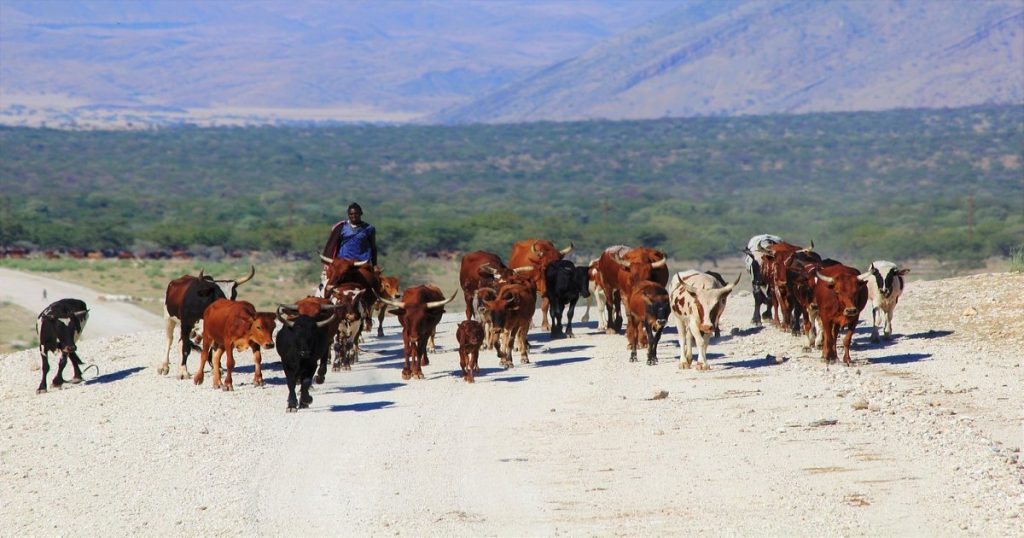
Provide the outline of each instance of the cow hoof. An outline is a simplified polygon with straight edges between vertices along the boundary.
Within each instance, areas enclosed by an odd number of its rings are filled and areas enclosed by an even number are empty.
[[[233,391],[233,385],[228,385],[226,384],[222,386],[222,390],[226,392]]]
[[[402,379],[405,380],[410,380],[411,378],[411,374],[403,372],[402,375]]]
[[[253,379],[253,385],[256,387],[264,387],[265,385],[264,381],[262,379],[258,380]]]
[[[869,341],[873,344],[877,344],[880,343],[880,339],[876,336],[872,336]]]
[[[75,376],[77,377],[73,377],[69,382],[73,384],[78,384],[83,382],[83,378],[79,377]]]
[[[385,336],[383,331],[382,330],[378,330],[377,335],[378,338],[384,337]]]
[[[524,358],[519,362],[522,364],[530,364],[530,360],[528,358]]]
[[[43,394],[47,392],[47,390],[44,386],[44,388],[38,388],[36,392],[37,396],[39,394]]]
[[[290,404],[286,410],[286,413],[295,413],[297,412],[297,408],[295,406],[291,405]]]
[[[649,366],[653,366],[658,364],[658,363],[657,359],[648,359],[647,364]]]
[[[422,373],[418,373],[413,376],[417,379],[424,379],[424,375]]]
[[[58,383],[54,382],[53,384],[52,382],[50,388],[53,389],[62,389],[63,385],[63,383]]]
[[[158,375],[167,375],[169,372],[169,367],[165,365],[166,366],[162,366],[158,367],[157,372]]]
[[[315,375],[314,382],[317,384],[323,384],[325,380],[325,376],[321,375],[317,375],[316,377]]]
[[[430,365],[429,359],[425,357],[422,360],[422,365],[426,366]]]
[[[608,335],[615,335],[616,333],[617,332],[613,329],[609,328],[605,330],[605,333]]]
[[[700,363],[697,368],[699,371],[706,372],[710,370],[710,366],[705,363]]]

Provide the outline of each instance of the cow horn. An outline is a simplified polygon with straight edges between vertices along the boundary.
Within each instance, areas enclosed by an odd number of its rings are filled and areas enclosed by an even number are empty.
[[[829,277],[822,274],[818,271],[817,272],[816,270],[815,275],[818,279],[823,281],[829,284],[833,284],[834,283],[834,279]]]
[[[513,272],[518,274],[519,273],[529,272],[534,270],[534,266],[522,266],[512,269]]]
[[[332,312],[331,316],[328,318],[322,321],[316,322],[316,327],[320,328],[324,327],[333,321],[337,315],[337,313],[336,312]]]
[[[242,278],[235,281],[235,285],[238,286],[247,282],[253,278],[255,273],[255,269],[254,265],[251,265],[249,274]]]
[[[333,263],[333,259],[325,256],[321,254],[320,258],[323,263],[329,264]]]
[[[298,305],[296,304],[292,304],[288,305],[284,304],[279,304],[278,306],[278,310],[298,310]]]
[[[356,267],[360,267],[365,265],[369,263],[369,260],[364,260],[362,261],[353,263],[353,266]]]
[[[487,263],[480,265],[479,270],[488,273],[492,275],[496,275],[497,274],[497,270],[488,263]]]
[[[628,261],[623,259],[616,253],[617,254],[613,254],[613,260],[619,264],[626,268],[629,268],[631,264],[632,263]]]
[[[687,283],[681,281],[680,283],[684,288],[684,289],[690,293],[695,294],[697,293],[697,289],[695,288],[691,285]]]
[[[86,310],[78,311],[74,312],[74,316],[77,317],[87,314],[88,314],[89,310],[87,308]]]
[[[662,256],[664,257],[657,261],[652,263],[651,266],[654,269],[665,267],[667,263],[667,257]]]
[[[451,302],[457,297],[458,291],[455,291],[449,299],[445,300],[435,301],[426,303],[426,308],[435,308],[440,307],[447,304]]]
[[[198,275],[198,278],[201,279],[204,277],[204,268],[200,268]]]
[[[400,301],[395,301],[382,297],[379,299],[383,303],[396,308],[406,308],[405,303]]]
[[[567,254],[573,250],[574,246],[573,242],[571,240],[569,246],[561,250],[560,251],[560,252],[563,256]]]
[[[868,282],[873,275],[873,271],[869,271],[858,275],[857,279],[864,282]]]
[[[290,328],[294,326],[294,322],[283,314],[281,306],[277,310],[277,318],[283,322],[286,326]]]
[[[738,275],[734,282],[722,288],[725,292],[731,292],[734,287],[738,284],[742,277],[742,273]]]
[[[742,251],[744,254],[752,259],[754,259],[754,258],[751,252],[748,248],[744,248]]]
[[[537,256],[541,256],[542,254],[536,247],[536,242],[532,243],[531,244],[531,252]]]

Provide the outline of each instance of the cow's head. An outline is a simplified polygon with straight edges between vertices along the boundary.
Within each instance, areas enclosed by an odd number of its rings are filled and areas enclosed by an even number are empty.
[[[355,279],[361,267],[365,266],[370,262],[366,260],[361,261],[345,258],[331,258],[321,255],[321,261],[325,264],[325,268],[321,276],[321,281],[318,291],[318,296],[325,297],[329,297],[333,288],[344,282]]]
[[[385,277],[380,277],[381,283],[381,296],[391,299],[397,299],[400,295],[400,283],[398,277]]]
[[[478,322],[474,320],[467,320],[459,323],[456,333],[457,340],[461,347],[479,348],[482,344],[484,339],[484,331],[482,325]]]
[[[474,292],[472,310],[482,319],[490,319],[490,312],[485,303],[488,301],[494,301],[497,297],[497,289],[490,287],[481,287]]]
[[[228,298],[235,301],[237,297],[237,287],[247,282],[253,278],[255,273],[254,265],[251,265],[249,273],[245,276],[238,279],[216,279],[211,276],[205,274],[202,267],[199,272],[198,278],[205,282],[214,283],[223,295],[224,298]],[[201,297],[209,297],[215,293],[208,287],[203,287],[198,292]]]
[[[297,358],[301,360],[307,360],[312,357],[317,339],[317,329],[328,326],[335,318],[334,314],[322,321],[317,321],[312,317],[300,314],[287,314],[283,305],[277,309],[277,317],[294,336],[292,344]]]
[[[874,262],[870,267],[868,272],[861,274],[858,278],[863,281],[867,282],[874,279],[875,283],[880,294],[884,297],[889,298],[897,287],[902,291],[903,283],[902,277],[910,271],[909,269],[900,269],[894,264],[887,262],[882,263]]]
[[[521,308],[526,287],[518,285],[506,285],[500,289],[493,300],[485,300],[484,304],[490,314],[490,318],[493,325],[497,328],[504,328],[510,317]]]
[[[661,331],[667,324],[670,311],[670,303],[668,294],[661,287],[643,291],[643,301],[645,306],[644,315],[645,322],[652,331]]]
[[[695,311],[698,322],[700,332],[706,334],[713,334],[715,321],[719,318],[721,311],[725,306],[725,302],[728,296],[738,283],[742,275],[738,276],[732,283],[722,287],[706,288],[694,286],[686,282],[677,274],[677,282],[683,289],[688,296],[689,301]]]
[[[644,249],[641,255],[631,260],[623,258],[617,253],[613,253],[613,259],[624,270],[628,272],[630,276],[630,280],[635,283],[647,280],[652,280],[653,270],[665,268],[667,264],[667,256],[663,253],[659,251],[651,249]]]
[[[257,312],[250,325],[249,334],[249,340],[254,343],[265,349],[270,349],[274,347],[273,333],[276,327],[275,321],[276,317],[274,313],[267,313]]]
[[[574,267],[573,280],[575,287],[581,296],[585,298],[590,297],[590,274],[591,270],[590,267]]]
[[[406,290],[405,295],[402,301],[397,301],[381,298],[382,302],[394,308],[388,312],[397,316],[403,328],[403,336],[407,345],[419,345],[432,335],[440,316],[444,312],[443,307],[455,299],[458,292],[453,293],[450,298],[430,301],[420,300],[425,294],[424,290],[429,289],[434,293],[440,294],[437,288],[431,287],[419,287]]]
[[[855,275],[843,273],[830,277],[821,273],[820,271],[816,271],[815,276],[818,281],[833,291],[839,303],[839,308],[843,315],[853,321],[858,317],[863,304],[860,300],[861,296],[866,296],[866,281]]]
[[[49,312],[45,311],[38,317],[38,328],[40,344],[42,348],[47,340],[56,343],[56,349],[63,353],[74,353],[77,349],[76,340],[81,333],[84,325],[84,321],[88,316],[88,310],[74,312]]]

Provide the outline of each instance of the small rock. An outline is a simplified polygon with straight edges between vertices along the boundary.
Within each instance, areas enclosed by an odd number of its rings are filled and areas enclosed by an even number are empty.
[[[974,316],[978,314],[978,311],[973,307],[968,307],[967,309],[962,312],[962,316]]]
[[[209,434],[209,431],[207,427],[203,427],[199,432],[201,434]],[[205,509],[205,508],[206,507],[202,508]]]
[[[659,390],[661,391],[656,392],[651,399],[652,400],[660,400],[664,399],[668,397],[668,391],[663,390]]]
[[[859,398],[852,402],[851,407],[855,410],[864,410],[869,408],[869,404],[864,398]]]
[[[815,427],[836,425],[838,422],[838,420],[834,418],[827,418],[823,419],[819,419],[812,422],[807,425],[810,427]]]

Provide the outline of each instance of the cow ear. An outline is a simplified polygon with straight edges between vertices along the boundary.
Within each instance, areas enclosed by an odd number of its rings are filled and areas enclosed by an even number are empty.
[[[909,273],[911,269],[907,268],[906,269],[902,269],[898,271],[897,270],[897,275],[902,276],[903,276]]]

